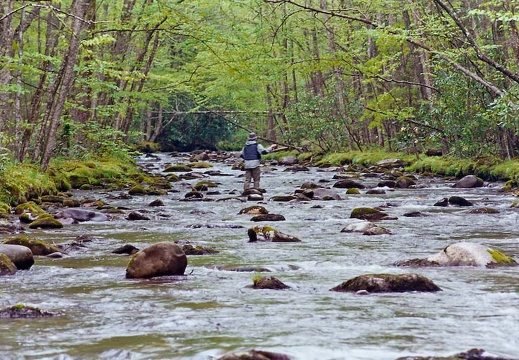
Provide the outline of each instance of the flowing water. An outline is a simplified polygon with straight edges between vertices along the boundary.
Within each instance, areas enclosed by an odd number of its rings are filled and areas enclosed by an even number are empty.
[[[289,195],[307,180],[333,186],[336,171],[311,168],[306,172],[291,172],[280,166],[272,166],[263,170],[262,185],[267,191],[263,204],[272,214],[282,214],[287,221],[268,223],[281,232],[301,238],[301,243],[248,243],[247,228],[257,224],[250,221],[252,215],[239,215],[239,210],[257,203],[236,201],[180,201],[198,180],[184,180],[173,184],[173,190],[161,198],[166,205],[157,209],[147,205],[158,196],[137,196],[124,200],[113,199],[121,192],[77,191],[75,197],[103,198],[111,205],[140,211],[153,219],[148,221],[128,221],[122,216],[109,222],[90,222],[66,226],[60,230],[26,230],[32,236],[57,243],[68,243],[81,234],[95,238],[84,250],[73,252],[61,259],[38,258],[31,270],[0,278],[0,307],[21,303],[60,313],[59,317],[32,319],[0,319],[0,359],[214,359],[227,351],[258,349],[283,353],[298,359],[394,359],[408,355],[446,356],[476,347],[486,349],[489,355],[519,359],[519,268],[405,268],[392,266],[395,261],[428,257],[454,242],[469,241],[487,245],[519,259],[518,210],[510,207],[515,198],[512,194],[500,192],[501,183],[476,189],[452,189],[453,182],[430,178],[418,178],[420,188],[389,191],[381,195],[345,195],[345,189],[336,189],[345,200],[289,203],[269,201],[273,195]],[[219,250],[218,254],[189,257],[185,276],[135,280],[124,278],[129,256],[111,254],[112,250],[126,243],[142,248],[158,241],[185,241]],[[397,293],[362,296],[328,291],[333,287],[352,277],[368,273],[404,273],[419,272],[434,281],[443,291],[432,293]],[[358,233],[341,233],[341,229],[353,222],[349,215],[354,207],[388,205],[386,212],[399,218],[379,223],[393,235],[366,236]],[[218,184],[218,194],[205,196],[214,199],[238,196],[243,182],[242,173],[223,163],[212,163],[221,175],[204,176]],[[463,208],[432,206],[437,201],[454,194],[462,196],[479,206],[499,209],[499,214],[470,214]],[[292,288],[284,291],[251,289],[252,279],[259,275],[275,276]],[[167,163],[188,162],[187,158],[161,154],[156,158],[141,157],[140,161],[159,174]],[[260,266],[270,270],[259,274],[219,270],[223,266]],[[361,174],[358,181],[372,187],[380,180]],[[428,217],[404,217],[410,211],[420,211]]]

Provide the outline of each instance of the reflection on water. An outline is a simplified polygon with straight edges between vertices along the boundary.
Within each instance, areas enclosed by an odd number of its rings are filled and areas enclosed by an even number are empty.
[[[31,230],[31,235],[55,243],[67,243],[79,235],[90,235],[95,239],[84,248],[63,259],[39,258],[31,270],[0,278],[0,303],[2,307],[22,303],[62,313],[58,318],[0,320],[0,358],[7,359],[210,359],[230,350],[260,349],[285,353],[299,359],[393,359],[407,355],[448,355],[479,346],[496,355],[519,358],[519,269],[444,268],[398,269],[390,265],[395,261],[428,256],[456,241],[471,241],[490,245],[516,257],[519,253],[517,229],[519,212],[509,207],[515,197],[498,191],[499,186],[465,190],[456,189],[439,179],[418,179],[424,188],[389,191],[381,195],[345,195],[345,189],[337,189],[344,200],[301,203],[268,202],[270,196],[291,194],[302,182],[326,180],[332,186],[334,171],[284,172],[284,168],[273,166],[263,173],[262,184],[268,191],[263,205],[272,213],[285,215],[286,221],[273,224],[280,231],[300,238],[302,243],[247,243],[247,228],[253,225],[250,215],[238,215],[241,209],[252,204],[238,201],[182,201],[184,194],[199,180],[186,180],[172,184],[175,191],[162,198],[166,206],[154,209],[147,206],[157,196],[135,197],[125,200],[114,200],[110,193],[77,192],[76,197],[104,198],[109,204],[146,212],[151,221],[127,221],[122,217],[107,223],[85,223],[51,231]],[[160,241],[185,241],[214,248],[220,252],[209,256],[190,257],[185,276],[150,280],[127,280],[124,276],[129,257],[110,253],[114,249],[128,242],[139,248]],[[418,272],[432,279],[443,291],[431,294],[414,293],[361,296],[328,291],[343,281],[361,274],[381,272],[396,273]],[[380,223],[394,235],[367,236],[339,232],[353,220],[348,217],[352,209],[359,206],[388,205],[385,211],[399,219]],[[248,289],[257,273],[217,270],[223,266],[262,266],[292,288],[282,291]],[[241,172],[231,170],[229,165],[214,163],[214,168],[229,176],[208,176],[218,184],[218,194],[209,196],[215,198],[238,196],[242,185]],[[469,214],[464,208],[436,208],[433,203],[453,194],[464,196],[478,206],[499,209],[500,214]],[[165,162],[188,161],[161,154],[161,161],[154,161],[155,171],[160,172]],[[402,215],[418,210],[428,216],[413,219]],[[360,177],[359,181],[374,187],[379,179]]]

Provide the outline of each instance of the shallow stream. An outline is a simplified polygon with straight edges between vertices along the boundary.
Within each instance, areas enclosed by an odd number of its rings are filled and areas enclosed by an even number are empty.
[[[148,221],[128,221],[122,216],[109,222],[89,222],[67,226],[59,230],[26,230],[29,235],[59,244],[70,242],[81,234],[94,237],[85,250],[70,253],[63,259],[37,258],[32,269],[0,278],[0,308],[20,303],[60,313],[58,317],[35,319],[0,319],[0,359],[214,359],[227,351],[257,349],[283,353],[299,359],[393,360],[404,355],[445,356],[479,347],[494,355],[519,360],[519,268],[405,268],[392,266],[395,261],[427,257],[456,242],[467,241],[485,244],[519,259],[519,209],[509,207],[516,198],[510,193],[499,192],[503,184],[492,184],[478,189],[453,189],[453,181],[433,178],[417,178],[418,188],[389,190],[380,195],[345,195],[346,189],[336,189],[345,200],[288,203],[269,201],[271,196],[291,194],[307,180],[332,187],[337,170],[312,168],[304,172],[285,171],[285,167],[273,165],[263,169],[261,186],[268,190],[262,204],[273,214],[282,214],[287,220],[268,224],[280,231],[300,238],[302,243],[248,243],[247,228],[257,224],[250,221],[252,215],[238,215],[240,210],[257,202],[227,201],[180,201],[197,179],[172,183],[173,189],[165,196],[135,196],[130,199],[113,199],[121,192],[95,191],[75,191],[75,198],[101,198],[111,205],[140,211],[153,219]],[[185,241],[219,250],[218,254],[189,257],[185,276],[136,280],[124,278],[129,256],[112,254],[111,250],[128,243],[140,248],[159,241]],[[353,277],[368,273],[402,273],[415,272],[426,276],[444,290],[436,293],[409,293],[360,295],[333,292],[329,289]],[[367,236],[357,233],[341,233],[341,229],[355,220],[350,218],[351,209],[362,206],[388,205],[387,212],[399,220],[382,221],[380,225],[390,230],[392,235]],[[231,169],[230,164],[214,162],[212,170],[220,171],[221,175],[203,175],[218,184],[211,199],[238,197],[243,183],[242,172]],[[274,276],[290,286],[290,290],[256,290],[249,288],[256,273],[217,270],[223,265],[264,267],[272,271],[260,274]],[[469,214],[466,208],[433,206],[435,202],[454,194],[465,197],[479,207],[489,207],[499,210],[499,214]],[[188,157],[159,154],[157,158],[143,157],[138,160],[156,173],[161,173],[167,163],[188,163]],[[357,180],[369,187],[375,186],[380,179],[361,174]],[[154,209],[147,204],[160,197],[166,206]],[[410,211],[420,211],[428,217],[404,217]]]

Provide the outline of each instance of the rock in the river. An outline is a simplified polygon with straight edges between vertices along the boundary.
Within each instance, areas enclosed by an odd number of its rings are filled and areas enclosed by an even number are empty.
[[[12,262],[8,256],[2,253],[0,253],[0,276],[9,275],[13,275],[17,272],[17,268],[15,264]]]
[[[344,179],[337,181],[333,186],[333,187],[338,188],[344,188],[348,189],[351,188],[364,189],[365,187],[366,186],[357,181],[350,179]]]
[[[330,290],[340,292],[357,292],[361,290],[365,290],[371,293],[402,292],[420,291],[421,292],[430,292],[441,291],[441,289],[430,280],[422,275],[410,273],[412,274],[367,274],[356,277],[346,281]]]
[[[335,191],[330,189],[322,188],[315,188],[313,191],[313,195],[312,199],[317,200],[342,200],[342,197]]]
[[[238,214],[251,214],[255,215],[262,214],[268,214],[268,210],[264,207],[259,205],[254,205],[252,206],[251,206],[241,209]]]
[[[456,182],[454,186],[456,188],[470,188],[481,187],[484,185],[484,181],[480,178],[474,175],[467,175]]]
[[[445,357],[441,356],[412,356],[400,357],[396,360],[512,360],[514,359],[500,357],[498,356],[486,355],[484,349],[479,349],[476,348],[468,350],[468,351]]]
[[[101,222],[108,221],[109,217],[105,214],[81,208],[68,208],[53,215],[58,219],[72,219],[77,222],[84,222],[88,221]]]
[[[126,278],[150,278],[159,276],[176,275],[183,275],[187,265],[187,256],[178,244],[171,242],[159,242],[142,249],[133,256],[126,270]]]
[[[291,360],[291,357],[283,354],[275,353],[266,351],[256,350],[250,350],[246,352],[232,352],[219,357],[217,360]]]
[[[206,247],[199,245],[183,244],[182,249],[186,255],[209,255],[218,253],[220,252],[215,249],[210,247]]]
[[[43,215],[39,215],[37,219],[33,221],[29,224],[29,228],[34,229],[55,229],[62,228],[63,224],[52,216],[53,215],[47,214],[41,214]]]
[[[281,281],[275,277],[271,276],[267,277],[262,277],[254,278],[252,287],[255,289],[267,289],[280,290],[289,289],[290,287],[285,284]]]
[[[391,231],[385,228],[378,226],[372,222],[366,221],[362,221],[360,222],[356,222],[348,225],[340,231],[345,233],[358,232],[364,235],[374,235],[391,234]]]
[[[13,306],[5,308],[0,310],[0,318],[31,318],[50,317],[57,316],[60,314],[56,313],[42,310],[31,306],[27,306],[22,304],[18,304]]]
[[[364,207],[360,207],[358,208],[354,208],[351,213],[350,217],[359,219],[372,221],[381,220],[387,217],[389,215],[386,213],[381,211],[381,210],[374,208]]]
[[[17,269],[24,270],[30,269],[34,263],[34,259],[33,254],[30,249],[24,246],[18,245],[12,245],[0,244],[0,253],[6,255],[16,265]]]
[[[249,242],[255,242],[259,240],[261,241],[282,242],[300,242],[301,240],[296,237],[283,233],[270,226],[255,226],[248,229]],[[260,239],[257,237],[260,236]]]
[[[117,254],[123,254],[132,255],[138,252],[140,250],[134,246],[130,244],[124,244],[123,246],[119,247],[112,251],[112,253]]]
[[[138,211],[132,211],[127,215],[126,219],[130,221],[131,221],[150,220],[151,219]]]
[[[450,196],[448,200],[449,204],[457,206],[473,206],[473,203],[469,201],[462,197],[458,196]]]
[[[286,220],[284,216],[280,214],[258,214],[260,215],[253,216],[251,219],[251,221],[257,222],[266,221],[284,221]]]
[[[433,205],[436,206],[440,206],[445,207],[450,205],[459,206],[473,206],[473,203],[472,203],[464,198],[459,196],[452,196],[448,198],[443,198],[442,200],[438,201]]]
[[[466,242],[461,242],[459,243],[451,244],[435,255],[429,256],[426,260],[434,263],[438,263],[441,266],[481,266],[485,267],[508,266],[517,266],[517,262],[512,258],[504,254],[497,250],[495,250],[481,244]]]
[[[20,245],[29,248],[34,256],[46,256],[53,253],[62,251],[57,246],[50,244],[46,243],[45,241],[30,237],[26,235],[19,235],[17,236],[8,238],[2,243],[12,245]]]
[[[395,187],[398,188],[408,188],[412,186],[416,185],[416,183],[411,177],[407,176],[401,176],[396,180]]]

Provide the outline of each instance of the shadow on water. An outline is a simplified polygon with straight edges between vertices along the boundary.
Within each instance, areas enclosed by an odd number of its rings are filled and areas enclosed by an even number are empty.
[[[498,355],[516,358],[519,350],[519,268],[497,269],[467,268],[398,268],[391,265],[396,261],[429,256],[454,242],[469,241],[486,244],[514,256],[519,255],[518,211],[509,207],[515,197],[498,191],[499,186],[463,190],[452,188],[452,184],[439,179],[418,179],[424,188],[391,190],[379,195],[346,195],[345,189],[336,189],[345,200],[285,203],[268,200],[275,195],[288,195],[308,180],[332,187],[336,171],[312,168],[307,172],[286,172],[282,166],[271,165],[263,174],[262,185],[267,191],[263,204],[271,213],[285,215],[286,221],[271,224],[280,231],[300,238],[302,243],[247,243],[247,229],[253,225],[250,215],[239,215],[239,210],[256,203],[237,201],[243,180],[241,172],[232,170],[229,164],[215,162],[212,169],[227,175],[201,175],[218,183],[216,194],[206,198],[233,198],[227,201],[183,201],[184,194],[200,179],[184,180],[172,184],[174,190],[161,197],[165,205],[154,209],[147,205],[158,196],[135,196],[129,199],[114,199],[113,193],[102,191],[77,191],[76,197],[101,198],[111,205],[142,211],[152,219],[147,221],[128,221],[122,215],[106,223],[84,223],[53,231],[31,230],[30,235],[58,244],[70,242],[80,235],[92,236],[92,241],[61,259],[38,258],[31,270],[0,278],[0,305],[5,306],[22,303],[61,313],[56,318],[0,320],[0,357],[7,359],[212,359],[227,351],[254,348],[284,353],[299,359],[393,359],[408,355],[448,355],[478,346]],[[190,257],[185,276],[143,280],[129,280],[124,277],[129,256],[112,254],[112,250],[127,243],[140,248],[159,241],[176,241],[212,247],[220,252],[212,255]],[[328,290],[350,278],[367,273],[402,273],[417,272],[431,279],[444,290],[437,293],[413,293],[360,296]],[[349,215],[356,206],[382,206],[398,219],[381,222],[393,235],[367,236],[356,233],[341,233],[341,229],[354,221]],[[479,207],[490,206],[499,210],[499,214],[471,214],[460,208],[439,208],[433,203],[454,194],[464,196]],[[259,275],[273,275],[291,288],[281,291],[251,289],[252,279]],[[187,158],[160,154],[153,162],[153,171],[161,173],[165,163],[188,162]],[[260,272],[220,271],[221,266],[248,266],[265,268]],[[361,176],[358,180],[370,187],[374,187],[379,179]],[[427,216],[412,219],[403,215],[414,210]]]

